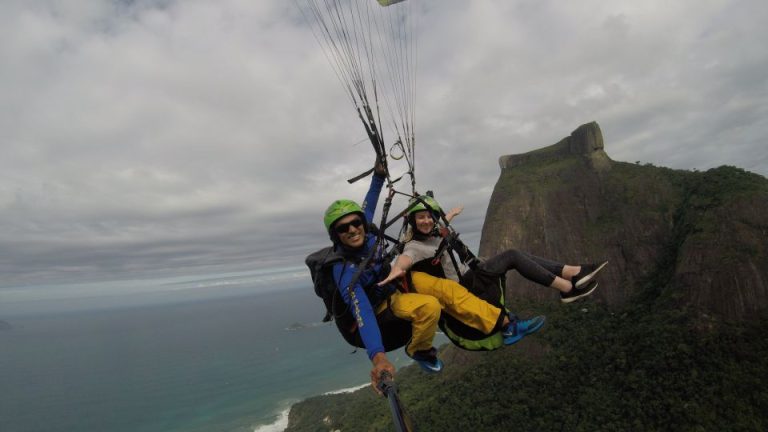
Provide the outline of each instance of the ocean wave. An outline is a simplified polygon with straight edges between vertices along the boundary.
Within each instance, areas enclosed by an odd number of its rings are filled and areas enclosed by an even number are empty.
[[[330,391],[322,394],[325,395],[342,394],[346,393],[350,393],[366,387],[370,385],[370,383],[367,383],[348,388],[338,390]]]
[[[283,432],[287,428],[290,409],[290,407],[282,411],[281,411],[276,421],[270,424],[257,426],[253,432]]]

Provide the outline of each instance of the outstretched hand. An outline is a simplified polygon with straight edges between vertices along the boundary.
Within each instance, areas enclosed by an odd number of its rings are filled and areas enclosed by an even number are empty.
[[[460,214],[463,210],[464,206],[458,206],[453,208],[448,212],[446,213],[445,217],[449,222],[456,216]]]
[[[401,268],[397,266],[393,265],[388,276],[377,284],[378,286],[382,286],[392,281],[405,275],[406,271]]]

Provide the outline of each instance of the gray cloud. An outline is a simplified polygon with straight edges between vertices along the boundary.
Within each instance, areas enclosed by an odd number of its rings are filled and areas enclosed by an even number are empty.
[[[2,286],[213,272],[300,264],[305,253],[326,243],[320,216],[328,203],[338,197],[362,198],[367,182],[349,185],[344,180],[370,166],[373,156],[357,117],[293,3],[277,0],[71,2],[10,0],[0,4],[0,281]],[[444,206],[464,203],[468,209],[455,223],[470,241],[476,242],[502,155],[523,152],[554,143],[581,124],[595,119],[602,126],[609,155],[616,160],[650,162],[675,168],[704,169],[727,163],[768,175],[768,74],[768,50],[764,43],[768,5],[755,1],[599,2],[422,0],[416,9],[419,64],[416,110],[417,176],[421,190],[434,189]]]

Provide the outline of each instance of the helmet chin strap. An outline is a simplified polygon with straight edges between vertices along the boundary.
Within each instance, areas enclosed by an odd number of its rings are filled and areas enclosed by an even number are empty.
[[[414,238],[418,240],[425,240],[431,237],[435,237],[440,235],[439,233],[439,229],[436,224],[435,224],[428,234],[427,232],[426,234],[414,227],[413,229],[414,231]]]

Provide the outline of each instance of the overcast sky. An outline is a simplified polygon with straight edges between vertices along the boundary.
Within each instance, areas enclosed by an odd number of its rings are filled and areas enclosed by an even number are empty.
[[[345,180],[371,166],[373,154],[353,109],[292,0],[85,1],[3,0],[0,4],[0,287],[192,274],[302,265],[305,254],[327,243],[321,216],[329,202],[338,198],[362,199],[368,181],[349,186]],[[418,179],[422,189],[433,189],[445,207],[464,203],[468,209],[455,223],[475,243],[499,170],[497,158],[554,144],[584,122],[597,121],[603,130],[607,154],[615,160],[703,170],[728,163],[768,176],[768,2],[761,0],[613,0],[419,0],[416,122]]]

